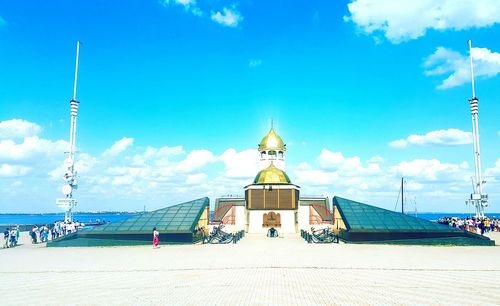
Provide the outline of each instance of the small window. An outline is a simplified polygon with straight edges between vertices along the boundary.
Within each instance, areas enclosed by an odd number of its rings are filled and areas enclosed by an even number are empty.
[[[269,154],[271,156],[276,156],[276,151],[269,151],[268,155]]]
[[[278,156],[281,160],[283,157],[283,152],[281,151],[278,152]]]
[[[265,158],[266,152],[264,151],[262,152],[261,153],[261,158]]]

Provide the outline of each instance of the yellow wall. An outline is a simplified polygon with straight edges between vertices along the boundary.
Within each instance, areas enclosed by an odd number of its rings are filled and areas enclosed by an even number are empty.
[[[333,209],[334,224],[333,227],[335,233],[336,233],[337,235],[340,230],[345,230],[346,228],[345,224],[336,206],[334,206]]]
[[[204,210],[197,224],[197,228],[204,227],[205,234],[209,235],[208,234],[209,232],[209,228],[208,226],[209,222],[208,221],[209,211],[209,207],[207,206]]]

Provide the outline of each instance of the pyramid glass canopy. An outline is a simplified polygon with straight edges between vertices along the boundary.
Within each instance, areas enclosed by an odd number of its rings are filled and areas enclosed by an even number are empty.
[[[128,232],[132,233],[146,231],[151,232],[154,227],[161,233],[170,233],[190,232],[194,230],[198,220],[202,213],[204,208],[208,205],[208,198],[204,198],[192,201],[161,209],[129,218],[120,222],[112,223],[106,225],[93,228],[92,231],[97,232]]]
[[[396,230],[401,231],[419,231],[423,230],[432,231],[441,231],[458,230],[456,229],[433,222],[396,212],[342,198],[336,197],[334,199],[334,203],[347,222],[345,223],[347,228],[352,231],[392,231]]]
[[[338,210],[345,225],[345,229],[340,233],[340,237],[346,242],[363,243],[386,243],[409,244],[438,244],[461,245],[494,245],[494,241],[480,235],[430,221],[366,204],[334,196],[333,201],[334,209]]]
[[[152,237],[152,231],[154,227],[160,232],[160,242],[173,243],[191,243],[196,241],[199,233],[198,229],[203,226],[208,231],[208,222],[209,198],[202,198],[135,216],[124,220],[80,231],[73,235],[64,236],[48,244],[48,246],[72,246],[101,245],[124,245],[147,244],[151,243]]]

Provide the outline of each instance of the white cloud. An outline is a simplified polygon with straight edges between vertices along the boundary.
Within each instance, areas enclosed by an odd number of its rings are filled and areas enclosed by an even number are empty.
[[[171,156],[179,155],[185,153],[183,146],[176,146],[172,147],[164,146],[157,151],[156,156],[159,158],[167,158]]]
[[[410,135],[405,139],[401,139],[390,142],[388,146],[395,148],[405,148],[410,145],[416,145],[420,146],[431,145],[461,145],[468,144],[472,143],[472,134],[473,133],[451,128],[446,130],[438,130],[429,132],[423,135]]]
[[[293,172],[299,184],[306,184],[327,185],[331,185],[339,181],[339,172],[331,172],[318,169],[297,169]]]
[[[398,165],[390,167],[391,170],[396,173],[406,177],[411,177],[417,179],[430,181],[443,180],[467,179],[467,171],[469,167],[466,161],[460,164],[443,163],[436,159],[427,160],[425,159],[416,159],[410,162],[404,161]]]
[[[254,68],[261,65],[262,64],[262,60],[260,59],[250,59],[248,63],[248,65],[250,68]]]
[[[115,142],[110,148],[106,149],[103,153],[104,156],[117,156],[128,148],[133,145],[134,139],[135,138],[124,137],[123,138]]]
[[[196,16],[202,16],[203,14],[202,10],[198,7],[197,2],[194,0],[160,0],[160,3],[165,7],[172,5],[182,6],[185,10],[191,13]]]
[[[134,182],[134,177],[127,175],[128,176],[123,176],[115,177],[112,182],[111,184],[114,186],[129,186],[133,184]]]
[[[176,156],[184,154],[185,152],[182,146],[178,146],[172,147],[164,146],[158,149],[154,148],[155,147],[148,146],[142,153],[134,155],[132,158],[132,165],[136,166],[140,166],[145,165],[152,162],[157,166],[166,166],[172,163],[170,159]]]
[[[494,166],[485,170],[485,176],[489,176],[498,178],[499,180],[500,178],[500,158],[498,159],[497,159]]]
[[[319,195],[342,196],[383,206],[389,209],[393,209],[400,185],[401,176],[405,176],[405,188],[409,197],[414,198],[419,197],[419,211],[434,211],[454,209],[449,207],[444,208],[448,202],[462,201],[470,188],[470,177],[473,172],[467,162],[455,163],[444,162],[437,159],[416,159],[409,161],[403,161],[398,164],[384,165],[389,162],[379,156],[375,156],[365,161],[356,156],[346,156],[340,152],[333,152],[323,148],[318,157],[316,166],[305,163],[301,163],[293,168],[292,182],[301,186],[303,193]],[[495,169],[487,170],[488,174],[500,173],[500,159]],[[377,165],[373,168],[368,167],[372,163]],[[494,188],[494,185],[488,185],[488,188]]]
[[[203,183],[207,180],[208,176],[206,173],[199,173],[195,174],[192,174],[188,175],[185,182],[189,185],[195,185]]]
[[[67,142],[62,140],[54,141],[39,138],[38,136],[25,137],[22,143],[16,143],[13,139],[0,140],[0,161],[24,161],[41,159],[48,156],[62,155],[69,145]]]
[[[185,173],[190,173],[201,168],[202,168],[215,160],[214,156],[211,151],[205,150],[194,150],[189,153],[187,157],[178,164],[175,169],[180,172]]]
[[[194,0],[173,0],[171,1],[181,5],[187,6],[191,5],[195,5],[196,3],[196,1]],[[169,0],[165,0],[165,2],[169,2]]]
[[[211,11],[210,14],[203,6],[199,6],[196,0],[160,0],[160,4],[165,7],[174,6],[183,7],[185,11],[189,12],[198,17],[202,17],[209,13],[211,19],[212,20],[219,24],[230,27],[237,27],[239,23],[244,19],[241,13],[236,10],[233,4],[231,8],[223,7],[221,11]]]
[[[242,195],[244,186],[252,181],[259,169],[259,158],[257,150],[251,149],[240,151],[230,148],[218,156],[207,150],[195,150],[186,152],[182,146],[146,146],[123,151],[118,159],[108,158],[102,154],[92,155],[82,151],[76,155],[79,187],[75,195],[79,200],[79,210],[106,209],[142,209],[142,203],[146,203],[149,209],[158,208],[203,196],[216,197],[229,194]],[[380,156],[374,156],[365,160],[358,156],[347,156],[342,153],[323,149],[311,163],[299,162],[287,165],[288,173],[293,183],[302,186],[302,195],[337,195],[384,206],[392,210],[398,192],[401,176],[405,176],[407,183],[406,188],[412,197],[419,196],[422,200],[418,210],[433,209],[430,203],[461,202],[470,188],[470,177],[473,171],[466,162],[456,164],[434,159],[415,159],[394,164]],[[0,193],[4,203],[16,202],[16,206],[4,206],[3,210],[27,211],[31,209],[34,200],[41,205],[36,207],[37,211],[55,211],[54,198],[61,195],[60,188],[63,183],[62,176],[65,170],[62,165],[67,145],[65,141],[42,139],[34,135],[19,142],[9,139],[0,142]],[[500,178],[500,159],[484,171],[487,180],[486,191],[494,197],[495,190],[500,190],[496,181]],[[24,183],[22,188],[13,188],[15,181]],[[6,143],[15,147],[4,151]]]
[[[296,168],[297,169],[302,170],[306,170],[311,169],[311,166],[306,162],[301,162],[301,164],[300,162]]]
[[[397,148],[406,148],[407,144],[407,141],[404,139],[398,139],[400,140],[395,140],[390,142],[389,145],[390,147]]]
[[[24,176],[30,172],[30,167],[22,166],[18,165],[2,164],[0,167],[0,177],[19,177]]]
[[[220,24],[230,27],[237,27],[240,22],[242,22],[243,18],[239,12],[233,8],[234,9],[229,9],[225,7],[222,10],[222,12],[218,11],[216,12],[212,12],[211,17],[212,20]]]
[[[487,27],[500,22],[500,2],[496,0],[427,0],[411,1],[389,0],[355,0],[348,4],[348,9],[351,15],[343,18],[347,21],[352,21],[364,34],[375,35],[376,39],[380,33],[393,43],[397,43],[421,37],[425,35],[428,30],[461,30],[475,28]]]
[[[301,163],[293,169],[292,182],[299,184],[309,194],[323,195],[328,194],[335,193],[335,195],[353,195],[371,190],[377,190],[390,187],[387,176],[382,170],[380,164],[384,160],[379,156],[375,156],[371,158],[364,164],[359,156],[347,157],[340,152],[333,152],[327,149],[322,149],[317,159],[319,169],[312,165],[305,163]]]
[[[30,122],[25,120],[19,119],[9,119],[11,120],[0,121],[0,139],[18,139],[37,135],[41,132],[41,128],[38,124]],[[1,25],[1,19],[0,22]]]
[[[194,6],[196,6],[196,1],[194,0],[160,0],[160,3],[164,6],[175,5],[179,5],[184,7],[187,8]]]
[[[410,181],[406,180],[404,186],[405,190],[410,191],[416,191],[424,189],[424,184],[414,181]]]
[[[15,187],[19,187],[23,186],[23,182],[21,181],[16,181],[12,183],[11,186]]]
[[[250,178],[254,177],[257,173],[256,169],[259,169],[259,155],[258,151],[254,149],[250,149],[239,152],[232,148],[227,150],[217,158],[224,163],[225,167],[225,176],[231,178]]]
[[[374,162],[370,163],[365,167],[362,165],[361,160],[358,156],[350,157],[346,157],[340,152],[333,152],[326,149],[322,149],[319,157],[318,158],[318,163],[322,169],[331,170],[339,170],[345,174],[350,175],[354,175],[360,173],[370,174],[372,175],[377,173],[381,170],[379,164]]]
[[[80,153],[76,155],[75,168],[79,177],[91,173],[99,163],[98,159],[86,153]],[[64,155],[61,155],[61,157],[49,158],[45,159],[43,163],[46,163],[45,168],[49,165],[56,164],[57,166],[53,169],[47,172],[47,174],[52,181],[60,182],[67,170],[64,166],[62,162]]]
[[[429,56],[424,60],[425,74],[429,76],[442,75],[447,76],[437,88],[444,89],[458,86],[471,82],[469,55],[463,55],[456,51],[442,47],[438,47],[434,53]],[[472,52],[474,67],[474,76],[480,78],[489,78],[494,77],[500,73],[500,53],[494,52],[486,48],[477,48],[473,47]]]
[[[92,156],[89,154],[83,152],[78,154],[77,153],[77,158],[75,164],[75,169],[77,169],[78,173],[81,174],[86,174],[91,172],[100,162],[97,158]]]
[[[368,161],[368,163],[380,163],[384,162],[384,158],[380,156],[375,156],[371,157]]]

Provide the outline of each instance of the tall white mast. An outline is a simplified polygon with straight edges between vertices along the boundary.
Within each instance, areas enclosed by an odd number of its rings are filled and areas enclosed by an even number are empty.
[[[76,139],[77,118],[79,101],[76,100],[78,71],[79,55],[80,42],[77,40],[76,53],[76,59],[74,80],[73,97],[70,101],[70,136],[69,151],[67,152],[67,157],[64,161],[64,166],[67,170],[63,178],[66,183],[62,188],[62,191],[66,198],[56,200],[57,205],[65,211],[65,221],[71,222],[73,221],[72,210],[77,204],[77,200],[73,198],[73,192],[78,187],[76,178],[77,174],[75,167]]]
[[[478,113],[478,103],[479,101],[475,94],[474,72],[473,68],[472,45],[471,39],[468,42],[469,47],[472,93],[472,97],[469,101],[472,119],[472,130],[474,154],[475,176],[473,179],[473,192],[470,198],[467,202],[475,206],[476,214],[476,218],[484,219],[484,207],[488,207],[488,195],[483,193],[483,185],[485,182],[482,178],[482,168],[480,154],[480,141],[479,136]]]

